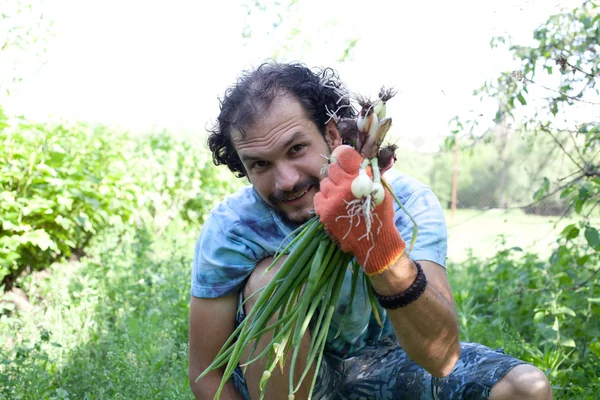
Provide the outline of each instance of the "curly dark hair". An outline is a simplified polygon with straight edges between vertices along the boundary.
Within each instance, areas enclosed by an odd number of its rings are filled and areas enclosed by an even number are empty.
[[[284,64],[284,63],[269,62],[261,65],[254,70],[242,74],[235,85],[227,89],[224,96],[220,101],[220,112],[214,127],[210,132],[208,143],[215,165],[225,164],[239,178],[244,177],[246,173],[232,142],[232,132],[238,132],[245,136],[244,129],[250,126],[260,114],[267,112],[277,96],[288,94],[293,95],[303,106],[308,116],[325,136],[325,126],[330,117],[326,111],[336,111],[339,118],[353,118],[355,114],[348,97],[343,95],[346,91],[336,72],[330,68],[312,70],[299,63]]]

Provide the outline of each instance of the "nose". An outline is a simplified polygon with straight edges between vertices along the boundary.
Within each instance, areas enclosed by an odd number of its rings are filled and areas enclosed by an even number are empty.
[[[277,166],[276,170],[275,179],[275,186],[278,191],[287,192],[292,190],[296,184],[298,184],[300,180],[300,175],[295,166],[289,163],[282,163]]]

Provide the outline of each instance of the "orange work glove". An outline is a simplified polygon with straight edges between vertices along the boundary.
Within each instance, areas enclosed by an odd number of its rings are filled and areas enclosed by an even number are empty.
[[[384,201],[376,207],[370,209],[373,214],[371,229],[372,235],[366,235],[367,229],[364,216],[350,218],[347,204],[356,199],[351,190],[351,185],[358,172],[364,157],[349,145],[335,151],[337,160],[328,167],[328,177],[323,180],[320,185],[320,192],[315,195],[314,200],[315,210],[326,230],[343,251],[353,254],[367,275],[376,275],[386,270],[404,253],[406,245],[394,223],[394,200],[391,194],[386,191]],[[371,168],[367,167],[368,174],[372,177]]]

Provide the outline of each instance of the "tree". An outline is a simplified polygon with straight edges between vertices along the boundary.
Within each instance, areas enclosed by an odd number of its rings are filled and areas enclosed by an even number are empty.
[[[284,60],[289,57],[302,60],[316,48],[322,49],[340,49],[335,55],[337,62],[343,62],[351,59],[353,51],[360,39],[358,35],[338,35],[342,23],[337,17],[326,14],[311,14],[313,19],[307,20],[302,17],[307,6],[302,4],[297,0],[278,0],[270,2],[265,0],[244,0],[243,5],[246,10],[245,23],[242,29],[242,37],[248,45],[252,41],[269,43],[272,50],[272,59],[279,61]]]
[[[567,200],[578,215],[582,216],[585,230],[589,231],[590,246],[597,248],[600,244],[597,240],[597,228],[590,225],[589,218],[600,202],[600,162],[597,156],[600,151],[600,34],[600,6],[593,1],[587,0],[571,12],[553,15],[533,33],[538,46],[523,46],[510,44],[510,38],[498,37],[492,39],[492,48],[507,44],[515,59],[519,61],[521,69],[502,73],[499,77],[484,84],[475,94],[495,98],[498,104],[494,119],[497,126],[508,124],[521,130],[524,135],[541,135],[551,139],[555,147],[570,160],[570,165],[561,177],[552,182],[548,179],[542,179],[541,189],[536,192],[535,201],[557,194]],[[475,141],[504,141],[499,129],[491,129],[484,136],[476,137],[471,133],[471,139]],[[467,121],[472,125],[477,125],[478,121]],[[454,134],[464,131],[457,129]]]
[[[19,0],[0,0],[0,48],[0,91],[8,95],[21,80],[28,68],[33,68],[34,72],[43,65],[48,39],[51,35],[52,21],[47,18],[43,11],[42,2],[34,0],[30,2]]]
[[[600,4],[587,0],[570,12],[553,15],[532,33],[536,44],[529,46],[511,44],[509,38],[497,37],[492,40],[491,46],[507,45],[519,65],[517,70],[504,72],[497,78],[485,83],[475,94],[496,99],[498,104],[494,120],[496,124],[505,123],[535,146],[553,144],[543,162],[544,168],[562,158],[569,161],[556,179],[541,176],[532,203],[539,202],[557,195],[567,203],[575,221],[558,231],[556,244],[548,261],[541,261],[537,255],[520,254],[511,259],[508,254],[522,249],[505,249],[500,251],[484,269],[492,278],[489,292],[482,293],[482,298],[490,304],[490,295],[498,297],[491,303],[499,304],[491,313],[504,308],[509,314],[522,313],[523,326],[518,328],[534,343],[535,349],[522,356],[551,371],[554,386],[567,398],[596,398],[600,387],[596,382],[600,372],[600,331],[598,323],[600,316],[600,237],[599,233],[600,173]],[[491,129],[481,136],[474,135],[472,130],[465,134],[472,140],[471,147],[498,140],[497,130]],[[458,135],[482,123],[474,119],[463,124],[457,121],[453,134]],[[500,276],[506,278],[503,284],[498,284]]]

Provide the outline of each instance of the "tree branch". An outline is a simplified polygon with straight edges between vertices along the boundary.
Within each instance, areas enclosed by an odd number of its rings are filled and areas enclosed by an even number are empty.
[[[576,182],[586,176],[583,172],[582,174],[578,176],[570,181],[543,196],[540,199],[533,202],[527,205],[523,206],[508,207],[505,209],[522,209],[526,208],[531,207],[545,199],[550,197],[562,190],[566,187]],[[577,171],[580,172],[582,171]]]
[[[591,78],[595,78],[600,77],[600,74],[593,74],[583,70],[577,66],[574,65],[568,62],[567,58],[562,55],[556,58],[556,64],[561,66],[561,68],[564,72],[567,68],[567,66],[574,70],[578,71]]]
[[[549,91],[554,92],[573,100],[593,105],[600,105],[600,103],[594,102],[589,101],[581,99],[576,96],[571,96],[564,93],[558,90],[550,88],[544,85],[538,83],[530,79],[523,76],[522,77],[522,78],[525,82],[534,84],[539,86]]]
[[[574,136],[572,132],[571,131],[567,131],[569,134],[576,150],[578,155],[582,162],[586,163],[586,161],[581,152],[578,146]]]
[[[566,179],[581,172],[583,170],[581,169],[578,170],[564,177],[558,179],[558,182],[561,182]]]
[[[576,166],[582,170],[583,170],[583,167],[577,163],[571,155],[566,150],[562,144],[548,128],[543,125],[539,125],[540,129],[547,133],[551,135],[557,145],[561,146],[560,147],[563,151]]]
[[[546,157],[547,158],[543,159],[541,163],[537,165],[537,169],[533,174],[529,172],[530,180],[532,183],[536,181],[542,172],[550,162],[550,161],[555,159],[553,153],[559,148],[555,146],[553,146],[548,152]],[[524,164],[528,164],[531,162],[526,158],[524,158],[523,163]],[[523,168],[527,171],[527,167]]]
[[[600,200],[596,201],[589,211],[586,216],[586,218],[589,218],[595,208],[599,203],[600,205]]]

